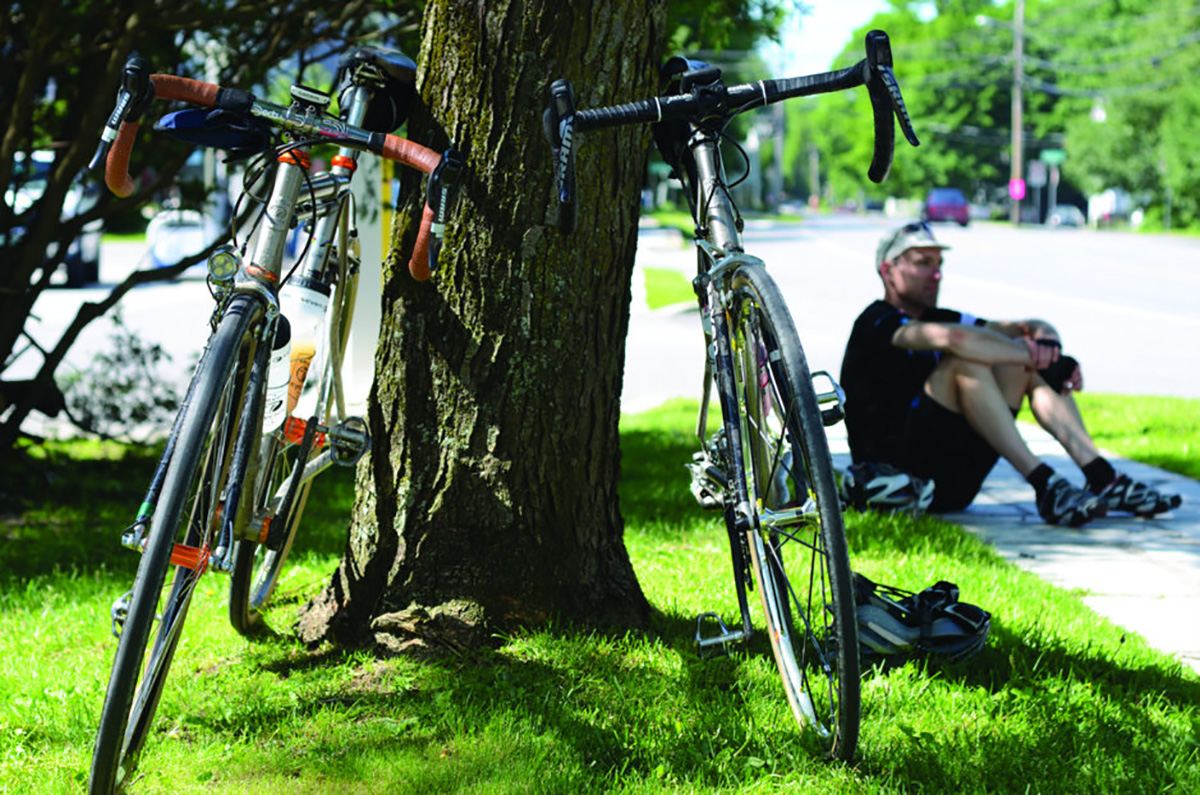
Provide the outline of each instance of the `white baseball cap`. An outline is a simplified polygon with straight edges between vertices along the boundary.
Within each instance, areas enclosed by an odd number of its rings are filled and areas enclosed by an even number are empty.
[[[928,223],[921,221],[906,224],[893,230],[882,238],[877,249],[875,266],[878,273],[884,261],[893,261],[910,248],[936,248],[944,250],[951,248],[937,241]]]

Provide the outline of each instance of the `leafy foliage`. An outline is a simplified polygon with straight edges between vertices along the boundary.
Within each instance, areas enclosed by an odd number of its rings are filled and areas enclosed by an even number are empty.
[[[94,0],[14,0],[0,20],[0,176],[0,183],[8,186],[16,161],[35,151],[50,151],[54,156],[45,193],[26,210],[8,199],[0,205],[0,257],[6,266],[0,274],[0,359],[6,366],[35,299],[48,285],[70,242],[86,224],[101,218],[111,228],[136,222],[140,205],[169,187],[191,150],[159,137],[153,145],[136,145],[131,169],[138,182],[132,198],[118,202],[105,194],[92,209],[62,221],[64,200],[74,182],[95,179],[84,172],[112,106],[124,61],[136,49],[156,72],[175,73],[247,89],[263,85],[272,71],[284,64],[291,76],[304,75],[307,67],[355,42],[385,42],[415,50],[415,30],[421,6],[420,0],[380,0],[333,4],[304,0],[280,5],[259,0],[231,4],[217,0],[186,0],[165,4],[142,1],[116,4]],[[26,412],[17,407],[0,425],[0,449],[10,445]],[[48,384],[72,337],[50,354],[39,380]],[[59,255],[47,257],[46,251],[56,242]],[[17,225],[27,229],[23,235],[9,234]]]
[[[1200,93],[1190,77],[1200,65],[1200,15],[1191,0],[1116,2],[1112,0],[1026,0],[1023,27],[1022,89],[1025,162],[1036,160],[1045,149],[1063,149],[1067,157],[1061,168],[1060,200],[1082,202],[1084,196],[1117,187],[1130,193],[1151,219],[1163,220],[1169,204],[1173,226],[1200,226],[1200,158],[1189,144]],[[892,39],[897,74],[922,145],[918,150],[900,144],[891,177],[884,186],[873,186],[862,176],[870,147],[868,99],[864,90],[789,104],[787,156],[794,188],[802,193],[807,185],[810,141],[821,155],[821,178],[827,194],[838,199],[853,195],[919,197],[932,185],[956,185],[978,202],[1003,198],[1009,174],[1014,63],[1014,0],[999,4],[984,0],[914,4],[893,0],[892,6],[858,30],[835,65],[844,67],[862,57],[862,38],[869,29],[884,29]]]
[[[159,367],[171,360],[170,356],[161,345],[144,340],[124,325],[119,306],[112,315],[113,327],[109,347],[99,352],[82,372],[72,373],[62,379],[68,414],[77,426],[102,437],[146,440],[161,433],[162,429],[169,426],[179,404],[178,396],[185,385],[164,383]]]
[[[796,0],[672,0],[668,7],[669,52],[688,52],[703,50],[744,52],[751,50],[764,39],[778,40],[779,31],[789,13],[804,13],[805,4]]]

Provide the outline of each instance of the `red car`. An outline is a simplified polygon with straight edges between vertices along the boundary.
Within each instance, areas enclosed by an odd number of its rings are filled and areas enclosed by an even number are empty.
[[[936,188],[931,190],[925,201],[922,212],[922,219],[929,222],[940,221],[955,221],[961,226],[967,226],[969,221],[969,205],[962,191],[956,188]]]

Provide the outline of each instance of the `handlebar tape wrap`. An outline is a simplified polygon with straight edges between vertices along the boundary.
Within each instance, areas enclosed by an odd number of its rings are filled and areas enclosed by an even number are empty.
[[[254,101],[254,95],[238,89],[227,89],[213,84],[173,75],[156,74],[150,76],[155,98],[181,101],[204,107],[216,107],[248,113]],[[104,179],[110,190],[118,197],[125,198],[132,194],[136,186],[128,171],[130,155],[139,125],[137,121],[123,122],[107,159]],[[380,156],[430,174],[442,159],[440,154],[426,147],[398,136],[386,135],[378,149]],[[427,280],[431,274],[428,258],[430,231],[434,214],[427,204],[424,209],[414,252],[409,264],[410,273],[418,280]]]

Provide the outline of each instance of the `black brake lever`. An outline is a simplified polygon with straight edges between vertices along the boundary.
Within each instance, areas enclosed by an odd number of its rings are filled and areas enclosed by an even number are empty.
[[[452,199],[459,187],[465,165],[465,158],[455,148],[448,148],[443,154],[442,159],[430,175],[427,187],[427,204],[434,214],[429,247],[429,272],[436,272],[445,232],[446,221]]]
[[[99,172],[103,170],[108,152],[116,138],[122,123],[139,119],[149,106],[154,95],[148,62],[137,54],[133,54],[127,59],[122,77],[121,85],[118,89],[116,105],[106,124],[96,151],[86,170],[92,172]]]
[[[570,82],[560,78],[550,85],[550,104],[543,116],[544,131],[553,153],[555,186],[558,208],[557,227],[565,234],[569,234],[574,230],[576,217],[575,206],[576,182],[574,164],[574,149],[575,101],[573,89]]]
[[[872,30],[866,37],[866,58],[863,62],[863,81],[868,89],[874,115],[875,145],[873,157],[868,175],[871,180],[878,183],[884,181],[889,173],[894,153],[895,129],[893,118],[898,119],[906,140],[915,147],[919,144],[892,68],[892,56],[889,39],[884,31]]]

